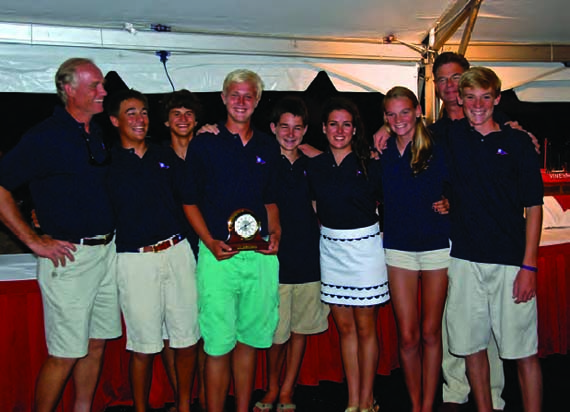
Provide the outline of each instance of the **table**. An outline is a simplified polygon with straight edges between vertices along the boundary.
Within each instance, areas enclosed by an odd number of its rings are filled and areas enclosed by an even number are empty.
[[[31,410],[35,380],[42,363],[47,354],[44,339],[41,297],[35,279],[11,281],[0,281],[0,411],[26,412]],[[566,354],[570,346],[570,243],[555,245],[539,248],[539,275],[537,288],[539,323],[539,355],[543,357],[555,353]],[[329,317],[329,331],[308,338],[307,347],[298,382],[303,385],[317,385],[322,380],[342,382],[343,376],[338,334],[333,322]],[[125,337],[108,342],[101,379],[95,398],[93,411],[103,411],[108,405],[131,405],[130,390],[128,380],[128,367],[129,355],[125,350]],[[386,375],[399,366],[396,329],[391,304],[380,307],[377,328],[380,344],[380,356],[377,373]],[[150,400],[151,407],[158,408],[174,399],[159,356],[156,357]],[[265,352],[259,351],[255,388],[263,388],[265,380]],[[57,412],[67,412],[71,410],[74,384],[70,383]]]
[[[542,168],[541,173],[544,186],[544,195],[570,194],[570,172],[547,172]]]

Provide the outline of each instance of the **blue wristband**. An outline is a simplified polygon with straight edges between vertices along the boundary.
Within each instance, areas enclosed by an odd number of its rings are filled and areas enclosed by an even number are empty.
[[[525,269],[529,271],[534,272],[536,272],[534,273],[538,272],[538,268],[533,266],[525,265],[524,264],[520,266],[522,267],[520,268]]]

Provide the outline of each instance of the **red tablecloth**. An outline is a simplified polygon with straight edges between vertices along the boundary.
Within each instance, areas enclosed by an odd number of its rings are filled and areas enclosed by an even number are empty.
[[[36,281],[0,282],[0,411],[26,412],[31,410],[35,379],[46,354],[44,339],[41,299]],[[539,335],[539,355],[544,356],[555,353],[566,354],[570,346],[570,244],[540,247],[538,291]],[[342,381],[343,376],[338,336],[334,323],[329,319],[330,330],[320,335],[309,337],[305,356],[299,378],[299,383],[305,385],[317,385],[320,380]],[[129,355],[125,350],[124,337],[108,343],[101,380],[95,398],[94,411],[102,411],[109,405],[131,404],[130,390],[128,382],[128,365]],[[391,370],[399,366],[395,324],[391,305],[387,304],[380,309],[378,317],[378,334],[380,342],[380,358],[377,370],[378,374],[389,374]],[[152,407],[157,408],[174,399],[159,357],[157,355],[155,365],[150,401]],[[259,351],[258,370],[255,384],[256,388],[262,388],[265,381],[265,360],[264,351]],[[73,387],[69,384],[58,412],[72,411]]]

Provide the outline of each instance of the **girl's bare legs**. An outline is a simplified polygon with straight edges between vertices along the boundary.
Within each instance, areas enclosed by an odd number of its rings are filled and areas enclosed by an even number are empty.
[[[331,305],[331,309],[340,337],[342,359],[348,386],[348,406],[364,409],[373,406],[373,389],[378,361],[378,345],[376,327],[378,306],[360,307],[350,307]]]
[[[354,307],[354,316],[356,321],[358,341],[358,357],[360,377],[359,409],[363,410],[372,406],[374,401],[374,396],[373,391],[378,363],[378,356],[379,352],[376,326],[377,322],[378,305],[365,307]]]
[[[442,359],[442,319],[447,291],[447,269],[423,271],[421,284],[422,290],[421,296],[422,308],[422,340],[423,356],[422,369],[423,373],[422,378],[423,391],[422,408],[422,412],[432,412],[436,392],[439,382]]]
[[[360,404],[360,370],[358,356],[358,338],[355,318],[354,315],[354,307],[334,305],[330,305],[331,311],[340,337],[341,353],[342,360],[348,387],[348,407],[358,407]]]
[[[412,412],[417,412],[421,411],[422,395],[422,363],[420,351],[420,321],[418,315],[418,292],[419,272],[395,267],[388,265],[388,275],[392,305],[395,315],[398,331],[400,361],[412,405]]]

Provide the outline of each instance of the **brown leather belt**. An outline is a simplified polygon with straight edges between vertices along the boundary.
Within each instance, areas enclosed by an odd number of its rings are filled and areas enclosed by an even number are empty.
[[[159,252],[167,249],[181,242],[185,238],[182,234],[177,234],[166,240],[159,242],[154,245],[144,246],[135,251],[141,253],[155,252]]]
[[[91,246],[105,245],[109,244],[112,240],[114,236],[114,233],[110,233],[103,236],[92,238],[80,238],[78,244],[82,245]]]

